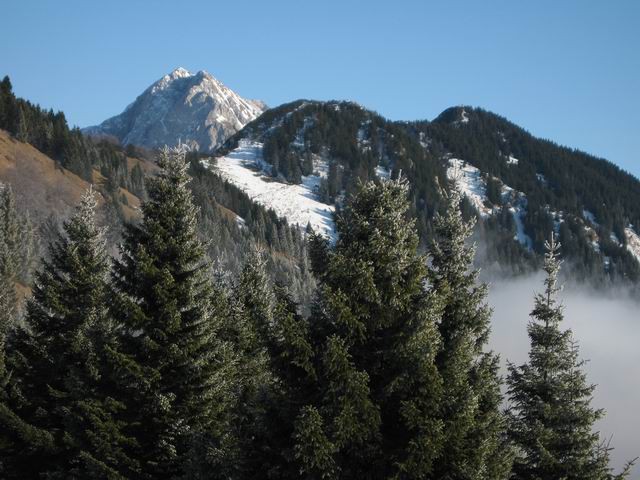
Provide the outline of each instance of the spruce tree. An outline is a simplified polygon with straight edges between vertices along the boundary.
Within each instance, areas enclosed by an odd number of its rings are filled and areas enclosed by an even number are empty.
[[[318,238],[312,241],[312,263],[321,285],[318,300],[313,309],[308,337],[314,351],[313,371],[317,376],[309,404],[301,409],[295,424],[295,457],[301,470],[311,478],[428,478],[440,448],[441,424],[437,417],[441,382],[434,361],[440,343],[434,320],[439,310],[426,290],[426,258],[417,253],[418,238],[414,222],[408,218],[408,183],[404,180],[365,183],[337,219],[338,240],[334,248]]]
[[[105,252],[104,232],[95,223],[96,200],[92,191],[87,191],[72,218],[64,224],[64,233],[49,245],[49,258],[37,275],[32,297],[28,303],[24,327],[18,330],[8,359],[12,375],[7,392],[7,402],[0,418],[15,440],[10,456],[11,474],[17,478],[44,476],[48,478],[126,478],[134,465],[124,454],[124,446],[130,441],[122,432],[122,424],[119,417],[124,405],[113,397],[106,352],[114,347],[113,326],[107,312],[109,290],[107,284],[109,265]]]
[[[268,467],[274,446],[269,443],[270,433],[267,429],[268,417],[268,406],[273,400],[273,378],[270,371],[269,362],[268,347],[273,330],[275,299],[272,286],[268,275],[264,251],[252,246],[229,301],[228,320],[225,330],[225,337],[234,344],[238,357],[238,363],[235,371],[236,393],[232,417],[232,425],[236,449],[235,470],[241,477],[252,478],[260,477]]]
[[[517,454],[513,469],[513,478],[520,480],[550,480],[555,479],[578,480],[604,480],[625,478],[628,474],[631,463],[618,475],[614,475],[609,465],[609,446],[600,442],[599,434],[593,430],[594,423],[604,415],[604,411],[590,406],[595,386],[588,383],[584,370],[584,361],[579,359],[578,348],[570,329],[562,330],[563,312],[557,298],[561,288],[558,284],[558,273],[561,267],[557,256],[561,245],[553,238],[546,244],[544,293],[535,295],[535,303],[527,329],[531,344],[528,362],[520,366],[510,364],[507,382],[510,403],[509,414],[509,434],[517,449]]]
[[[434,237],[430,247],[431,258],[430,277],[433,292],[438,298],[442,309],[438,324],[443,346],[435,359],[444,384],[440,415],[444,423],[444,445],[434,467],[434,478],[447,479],[480,479],[495,480],[509,477],[511,454],[505,439],[505,421],[500,409],[501,400],[498,356],[485,350],[490,330],[491,311],[486,303],[487,285],[478,282],[478,271],[473,268],[474,247],[466,243],[473,230],[473,222],[465,222],[460,209],[461,195],[454,187],[450,193],[444,193],[447,202],[445,214],[436,214],[434,221]]]
[[[140,478],[169,478],[183,474],[186,464],[191,462],[196,450],[216,451],[215,458],[224,457],[223,441],[227,427],[233,381],[230,346],[216,335],[223,324],[212,304],[212,287],[203,245],[197,235],[197,214],[188,185],[189,180],[184,149],[165,149],[158,156],[159,174],[147,181],[149,199],[141,206],[143,217],[141,223],[127,226],[121,251],[121,259],[115,263],[114,282],[120,294],[115,310],[121,324],[124,353],[119,359],[122,385],[131,410],[132,431],[138,443],[134,454],[141,464]],[[213,477],[221,471],[216,459],[208,472]]]

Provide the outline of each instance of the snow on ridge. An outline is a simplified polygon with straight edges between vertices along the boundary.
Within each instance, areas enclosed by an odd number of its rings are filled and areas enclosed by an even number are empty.
[[[509,155],[506,163],[509,165],[518,165],[519,161],[520,160],[516,158],[510,155]]]
[[[461,118],[459,122],[464,124],[469,122],[469,118],[467,113],[465,109],[463,107],[461,114]]]
[[[466,124],[469,122],[469,118],[468,114],[464,108],[462,108],[459,118],[453,121],[451,125],[458,126],[462,124]]]
[[[315,231],[327,236],[334,242],[336,237],[333,216],[335,208],[331,205],[323,203],[319,200],[316,193],[320,183],[321,174],[302,177],[302,184],[288,184],[277,181],[265,175],[271,167],[263,159],[262,144],[243,139],[239,141],[238,147],[227,154],[216,159],[216,165],[212,168],[225,179],[242,190],[253,200],[267,208],[273,209],[278,216],[285,217],[290,224],[297,225],[304,230],[309,223]]]

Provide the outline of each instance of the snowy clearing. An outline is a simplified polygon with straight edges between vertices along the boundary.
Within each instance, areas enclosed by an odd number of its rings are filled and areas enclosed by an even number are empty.
[[[290,224],[297,225],[304,230],[309,223],[315,231],[335,240],[335,228],[333,219],[334,207],[319,201],[316,193],[321,178],[318,174],[302,177],[302,184],[298,185],[282,183],[271,178],[266,174],[270,167],[263,159],[262,152],[262,144],[241,139],[237,148],[225,156],[217,158],[212,170],[218,172],[224,179],[242,190],[253,200],[262,205],[275,211],[278,216],[286,217]]]

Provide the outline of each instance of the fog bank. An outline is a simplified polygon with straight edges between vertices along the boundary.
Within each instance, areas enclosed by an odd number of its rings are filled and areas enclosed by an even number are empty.
[[[611,445],[615,448],[611,453],[613,465],[619,469],[627,460],[640,456],[640,339],[640,300],[631,298],[626,292],[612,290],[605,292],[596,292],[568,286],[560,295],[565,317],[564,327],[573,329],[574,337],[579,343],[581,359],[589,360],[586,366],[589,381],[597,385],[592,406],[606,409],[606,417],[597,424],[602,438],[611,439]],[[529,345],[526,328],[533,305],[534,292],[542,291],[542,274],[524,279],[491,282],[489,301],[494,310],[492,325],[491,348],[500,353],[503,367],[507,360],[519,364],[527,360]],[[640,478],[640,466],[636,464],[630,478]]]

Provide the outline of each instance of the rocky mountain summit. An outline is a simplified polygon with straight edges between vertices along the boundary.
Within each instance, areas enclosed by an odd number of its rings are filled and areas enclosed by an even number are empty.
[[[117,138],[122,145],[131,144],[154,148],[181,142],[201,151],[208,152],[213,150],[231,136],[266,110],[266,105],[260,101],[244,99],[206,71],[200,71],[194,74],[183,68],[177,68],[154,83],[149,87],[119,115],[106,120],[99,125],[85,128],[84,133],[97,136],[111,136]]]

